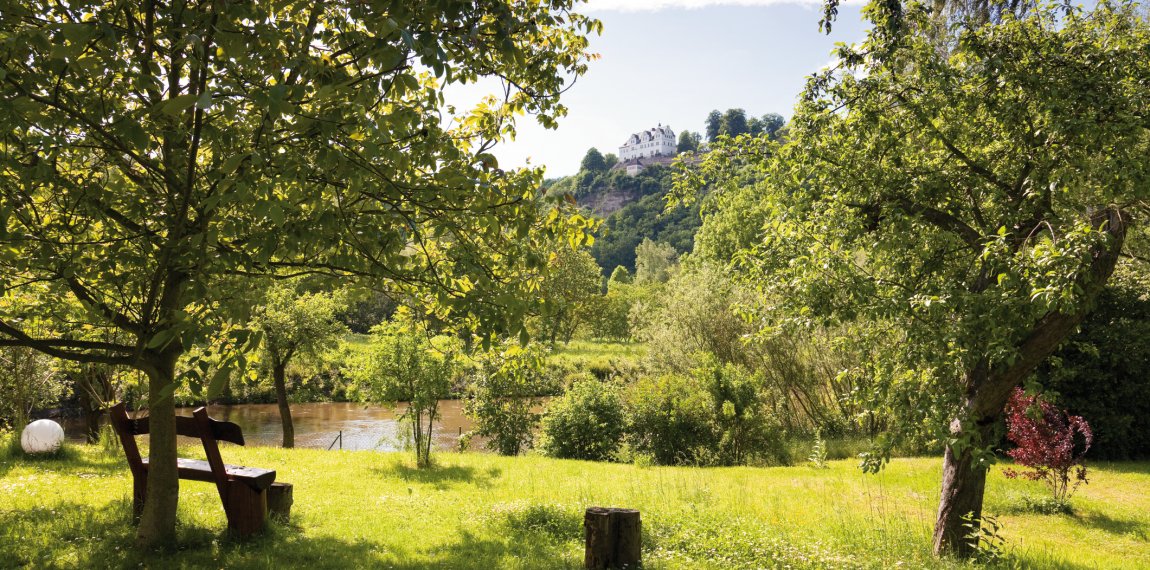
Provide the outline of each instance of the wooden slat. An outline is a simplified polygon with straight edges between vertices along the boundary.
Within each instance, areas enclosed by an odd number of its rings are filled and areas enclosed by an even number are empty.
[[[252,467],[242,466],[224,465],[225,471],[230,479],[244,482],[256,490],[265,490],[275,481],[276,471]],[[207,461],[183,458],[178,458],[178,472],[181,479],[209,482],[215,482],[211,468]],[[143,464],[146,470],[148,464],[148,458],[143,458]]]
[[[209,418],[214,438],[219,441],[225,441],[245,446],[241,428],[235,423],[216,420]],[[199,425],[193,417],[183,416],[176,416],[176,427],[177,435],[195,438],[201,438],[201,431]],[[133,435],[143,435],[148,433],[150,428],[148,416],[133,420],[128,420]]]

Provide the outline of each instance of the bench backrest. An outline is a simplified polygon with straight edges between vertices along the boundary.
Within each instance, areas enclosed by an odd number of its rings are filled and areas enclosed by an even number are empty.
[[[204,448],[206,457],[213,474],[221,499],[225,501],[227,476],[226,469],[218,448],[218,441],[225,441],[244,446],[244,441],[241,428],[235,423],[215,420],[208,417],[205,406],[195,409],[192,417],[176,416],[176,433],[183,436],[199,438]],[[135,440],[135,436],[149,433],[150,427],[149,417],[134,419],[128,417],[125,405],[121,402],[109,409],[109,415],[112,425],[119,437],[134,477],[146,477],[146,471]]]

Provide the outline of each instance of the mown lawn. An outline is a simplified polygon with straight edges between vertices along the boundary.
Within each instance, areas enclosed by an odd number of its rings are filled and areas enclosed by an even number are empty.
[[[851,461],[831,462],[829,470],[803,466],[772,468],[667,468],[555,460],[534,456],[506,458],[485,454],[439,454],[436,469],[415,471],[407,454],[227,447],[223,451],[226,461],[277,469],[281,480],[296,484],[291,525],[274,525],[268,534],[246,542],[233,541],[224,534],[226,523],[213,485],[182,481],[178,548],[146,553],[133,549],[129,511],[130,478],[122,457],[103,454],[98,447],[76,446],[60,460],[0,457],[0,567],[303,568],[580,568],[582,560],[582,509],[594,505],[639,508],[643,518],[646,569],[954,567],[959,564],[931,559],[927,545],[937,501],[940,459],[896,459],[882,475],[863,475]],[[1094,466],[1091,481],[1074,499],[1076,515],[1040,515],[1017,512],[1021,496],[1044,492],[1036,483],[1005,480],[996,468],[989,485],[988,508],[1002,524],[1007,566],[1070,568],[1150,568],[1150,463],[1123,463]]]

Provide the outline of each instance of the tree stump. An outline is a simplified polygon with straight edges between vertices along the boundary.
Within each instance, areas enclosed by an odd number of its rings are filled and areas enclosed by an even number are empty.
[[[290,518],[290,511],[294,502],[293,497],[293,485],[290,483],[284,483],[276,482],[271,485],[267,492],[267,500],[269,515],[282,523],[287,523]]]
[[[641,566],[641,524],[639,511],[630,509],[591,507],[585,511],[585,569],[590,570],[625,569],[635,569]]]

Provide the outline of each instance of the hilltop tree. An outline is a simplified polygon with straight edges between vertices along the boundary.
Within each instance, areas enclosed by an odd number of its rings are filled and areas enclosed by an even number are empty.
[[[285,449],[294,447],[294,428],[287,395],[286,370],[291,363],[301,357],[316,358],[323,350],[333,347],[346,328],[336,317],[344,302],[338,295],[324,292],[312,293],[299,293],[295,284],[280,282],[272,286],[266,291],[262,304],[255,309],[254,328],[262,333],[262,348],[267,364],[270,368],[282,425],[282,445]]]
[[[677,152],[681,153],[686,152],[693,152],[698,150],[701,140],[700,134],[685,130],[680,133],[677,145]]]
[[[708,115],[706,119],[706,137],[708,142],[714,142],[721,133],[723,116],[718,110],[713,110]]]
[[[779,136],[779,132],[785,125],[785,119],[780,115],[776,113],[769,113],[764,115],[758,121],[762,134],[764,134],[773,140],[777,140]]]
[[[749,126],[745,111],[740,108],[733,108],[726,111],[722,117],[720,129],[720,134],[735,137],[751,132]]]
[[[746,209],[744,224],[764,230],[743,243],[739,267],[762,292],[775,330],[840,322],[854,323],[854,341],[864,344],[875,358],[858,371],[871,379],[876,411],[894,410],[894,432],[883,441],[893,444],[916,423],[934,421],[945,447],[941,501],[934,533],[934,551],[970,556],[975,548],[963,519],[980,520],[988,468],[1009,394],[1066,339],[1087,314],[1114,269],[1136,215],[1146,215],[1150,188],[1150,106],[1145,87],[1150,80],[1150,31],[1123,7],[1101,4],[1092,11],[1055,14],[1052,8],[1037,8],[1026,18],[1002,17],[997,24],[966,26],[940,50],[933,14],[918,5],[895,11],[889,3],[875,3],[875,26],[862,49],[842,48],[843,68],[814,78],[801,99],[785,147],[755,139],[712,154],[701,178],[687,178],[694,186],[710,180],[718,191],[747,197],[726,203],[761,205]],[[868,467],[877,469],[889,454],[887,446],[869,459]]]
[[[202,378],[209,365],[192,360],[176,366],[188,350],[213,335],[210,322],[245,321],[247,310],[231,292],[253,277],[319,273],[370,280],[381,289],[402,289],[436,314],[489,341],[491,332],[519,330],[543,261],[541,235],[568,228],[577,243],[588,223],[576,216],[542,216],[535,198],[542,171],[502,171],[488,149],[513,127],[513,116],[529,112],[550,128],[565,111],[556,98],[572,76],[586,71],[586,34],[600,29],[600,23],[570,12],[575,0],[529,3],[493,0],[424,3],[300,2],[67,3],[27,0],[5,3],[0,39],[0,292],[27,300],[0,306],[0,344],[27,346],[60,358],[134,368],[147,375],[150,422],[147,495],[136,538],[146,546],[174,539],[178,487],[173,391],[182,383],[218,389],[225,374]],[[444,119],[443,87],[494,77],[507,86],[503,100],[491,97],[450,123]],[[253,337],[235,327],[220,344],[238,355]],[[85,330],[119,330],[124,341],[86,340]],[[35,317],[60,328],[47,336],[23,327]],[[81,317],[60,318],[60,307],[83,306]]]
[[[587,151],[581,163],[581,170],[589,172],[601,172],[607,170],[607,166],[604,157],[597,148],[593,147]]]

